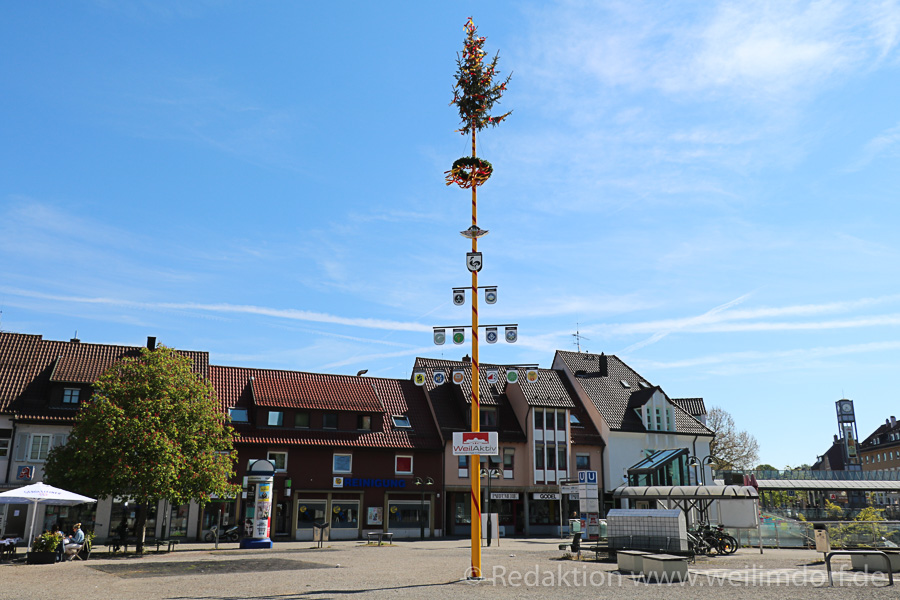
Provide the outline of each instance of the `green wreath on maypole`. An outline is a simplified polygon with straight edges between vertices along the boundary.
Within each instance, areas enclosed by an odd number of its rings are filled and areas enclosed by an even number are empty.
[[[461,127],[457,131],[463,135],[479,131],[489,126],[494,127],[498,125],[510,115],[512,110],[498,116],[488,114],[495,103],[498,103],[509,82],[511,75],[501,82],[495,82],[499,52],[488,65],[484,61],[485,53],[483,46],[486,38],[476,36],[477,28],[470,17],[465,25],[466,37],[462,55],[457,55],[456,83],[453,90],[453,99],[450,105],[457,105],[461,120]],[[455,183],[463,189],[480,186],[492,176],[493,167],[488,161],[472,156],[460,158],[453,163],[451,170],[445,172],[447,186]]]

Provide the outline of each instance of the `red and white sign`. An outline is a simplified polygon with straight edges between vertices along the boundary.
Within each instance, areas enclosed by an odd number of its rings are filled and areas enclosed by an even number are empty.
[[[495,455],[499,454],[498,432],[453,432],[453,455]]]

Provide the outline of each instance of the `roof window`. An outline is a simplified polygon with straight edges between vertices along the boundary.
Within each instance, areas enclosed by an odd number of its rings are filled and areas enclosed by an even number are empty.
[[[625,380],[620,380],[621,383],[624,388],[629,388],[631,387],[629,383]]]
[[[651,387],[649,383],[642,381],[640,381],[639,384],[641,388],[648,389]]]
[[[249,421],[248,416],[248,411],[246,408],[242,408],[230,407],[228,410],[232,422],[245,423]]]
[[[570,424],[574,426],[581,426],[581,422],[577,416],[573,413],[571,413],[570,416]]]
[[[393,415],[392,419],[394,427],[397,428],[407,429],[411,428],[411,424],[408,416],[404,415]]]

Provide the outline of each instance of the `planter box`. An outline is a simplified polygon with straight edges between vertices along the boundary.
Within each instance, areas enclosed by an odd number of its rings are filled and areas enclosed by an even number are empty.
[[[57,555],[55,551],[51,551],[49,552],[27,552],[26,557],[26,564],[55,564]]]

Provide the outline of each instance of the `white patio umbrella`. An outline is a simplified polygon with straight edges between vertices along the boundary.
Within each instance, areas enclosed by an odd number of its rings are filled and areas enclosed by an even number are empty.
[[[34,505],[31,514],[30,524],[28,528],[28,549],[32,545],[34,520],[38,504],[73,506],[79,504],[97,502],[94,499],[41,483],[37,483],[0,493],[0,504],[17,504],[30,503]]]

